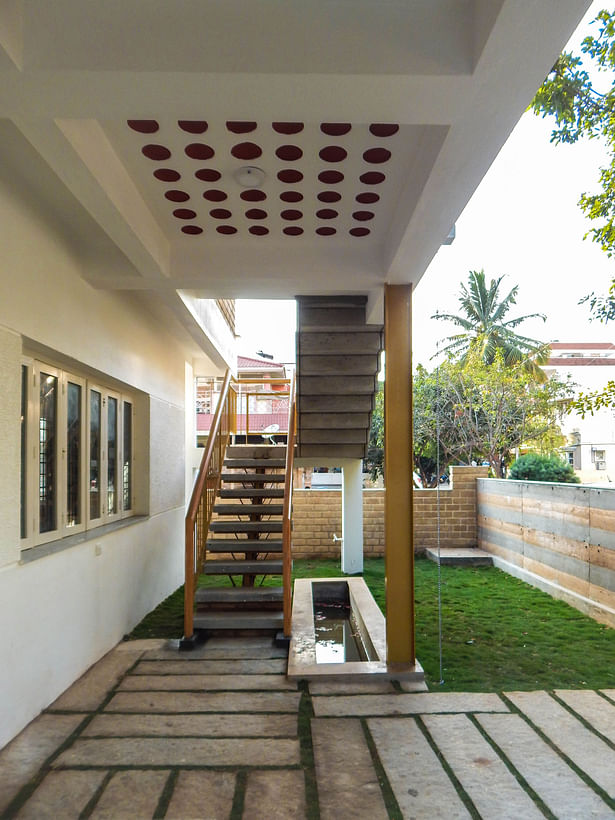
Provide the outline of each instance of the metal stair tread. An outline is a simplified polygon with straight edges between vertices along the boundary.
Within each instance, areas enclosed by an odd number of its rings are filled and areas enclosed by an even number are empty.
[[[207,549],[211,552],[225,553],[248,552],[258,552],[262,553],[277,552],[282,552],[283,546],[282,540],[276,539],[251,539],[247,538],[243,539],[214,539],[207,539]]]
[[[283,599],[283,590],[282,586],[272,587],[245,587],[209,587],[197,589],[195,596],[196,603],[225,603],[234,604],[241,603],[243,604],[252,602],[256,604],[261,603],[281,603]]]
[[[236,504],[216,504],[214,507],[214,513],[221,515],[236,515],[240,516],[255,515],[283,515],[283,504],[256,504],[252,503],[248,504],[234,503]]]
[[[210,532],[224,532],[228,533],[239,532],[282,532],[282,521],[241,521],[216,521],[210,523]]]
[[[282,560],[212,560],[206,562],[204,566],[204,574],[209,575],[240,575],[244,574],[253,575],[277,575],[282,574]]]
[[[221,473],[221,480],[230,483],[253,483],[260,482],[264,483],[273,482],[285,482],[286,478],[284,473],[227,473]]]

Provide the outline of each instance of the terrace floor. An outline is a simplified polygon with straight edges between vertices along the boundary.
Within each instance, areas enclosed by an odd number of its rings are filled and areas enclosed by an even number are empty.
[[[412,684],[377,682],[363,684],[291,683],[285,677],[286,655],[266,638],[214,638],[193,652],[179,654],[172,641],[154,640],[123,642],[84,675],[0,753],[0,816],[6,818],[131,818],[313,818],[498,818],[615,818],[615,691],[566,690],[477,694],[411,691]]]

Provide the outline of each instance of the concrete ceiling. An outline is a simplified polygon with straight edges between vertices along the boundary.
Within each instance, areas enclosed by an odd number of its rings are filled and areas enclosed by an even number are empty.
[[[211,298],[290,298],[299,293],[378,293],[384,283],[417,283],[591,0],[252,0],[97,0],[8,0],[0,6],[0,116],[5,122],[0,161],[9,161],[44,208],[65,207],[83,215],[64,222],[84,260],[83,274],[95,287],[158,293],[164,300],[181,288]],[[255,189],[243,188],[236,173],[247,165],[263,170],[263,182]],[[33,149],[46,170],[37,175],[24,159]]]

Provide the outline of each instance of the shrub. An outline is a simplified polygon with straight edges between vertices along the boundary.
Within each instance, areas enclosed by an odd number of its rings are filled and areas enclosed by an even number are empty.
[[[575,474],[572,466],[555,455],[547,456],[536,454],[528,454],[522,456],[511,465],[508,477],[509,479],[567,483],[579,483],[581,479]]]

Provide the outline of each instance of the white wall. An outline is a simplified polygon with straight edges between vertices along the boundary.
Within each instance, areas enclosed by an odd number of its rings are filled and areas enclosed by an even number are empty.
[[[81,262],[70,244],[35,205],[5,190],[0,182],[0,368],[3,388],[0,392],[0,664],[0,748],[121,638],[152,608],[183,582],[183,524],[186,486],[185,419],[194,414],[194,406],[186,407],[186,382],[194,351],[185,338],[177,338],[142,308],[136,295],[93,290],[80,276]],[[135,461],[135,481],[140,498],[139,511],[148,513],[146,519],[101,536],[90,530],[86,541],[27,563],[21,562],[19,514],[20,442],[20,361],[23,348],[77,370],[117,381],[136,391],[135,454],[142,453]]]

